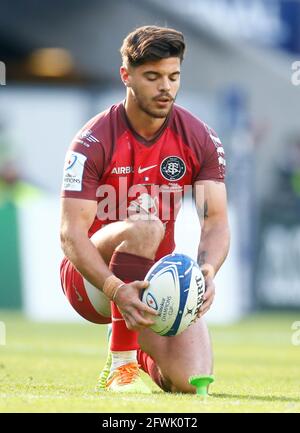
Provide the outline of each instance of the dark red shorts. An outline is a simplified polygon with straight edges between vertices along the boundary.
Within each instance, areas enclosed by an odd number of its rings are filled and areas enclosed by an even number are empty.
[[[111,322],[110,306],[110,302],[106,296],[98,289],[92,285],[86,280],[81,275],[67,258],[64,258],[61,263],[60,269],[61,283],[64,293],[72,306],[76,311],[79,314],[88,321],[99,324],[106,324]]]

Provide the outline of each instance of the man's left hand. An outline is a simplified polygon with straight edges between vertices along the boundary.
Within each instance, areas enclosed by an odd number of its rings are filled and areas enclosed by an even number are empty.
[[[208,264],[205,264],[201,266],[201,270],[205,279],[205,292],[203,298],[204,301],[199,311],[198,317],[202,317],[210,308],[213,302],[215,294],[215,285],[213,280],[214,276],[214,270],[212,266]]]

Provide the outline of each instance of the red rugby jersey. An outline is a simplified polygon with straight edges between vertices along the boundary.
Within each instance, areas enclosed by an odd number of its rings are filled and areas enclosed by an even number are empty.
[[[64,170],[62,197],[67,197],[94,200],[98,202],[97,214],[89,232],[89,237],[105,224],[127,218],[130,212],[154,213],[165,223],[166,233],[157,253],[156,260],[174,250],[174,224],[183,193],[198,180],[209,180],[224,181],[225,167],[224,149],[216,133],[203,122],[181,107],[174,105],[165,122],[152,140],[148,141],[137,134],[132,128],[127,118],[123,101],[91,119],[74,138],[67,153]]]

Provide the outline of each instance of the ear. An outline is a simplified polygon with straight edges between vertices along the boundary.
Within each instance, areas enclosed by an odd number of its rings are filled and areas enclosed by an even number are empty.
[[[130,75],[128,70],[125,66],[121,66],[120,71],[120,76],[123,83],[126,87],[130,87]]]

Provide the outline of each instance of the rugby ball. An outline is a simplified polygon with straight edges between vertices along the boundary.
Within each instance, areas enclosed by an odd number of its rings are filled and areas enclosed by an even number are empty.
[[[150,284],[143,292],[141,297],[142,301],[160,313],[155,319],[155,324],[150,328],[156,333],[162,336],[173,336],[181,333],[197,319],[197,315],[203,302],[203,297],[205,290],[205,282],[204,277],[197,263],[187,255],[175,253],[165,256],[153,265],[147,274],[145,278]]]

